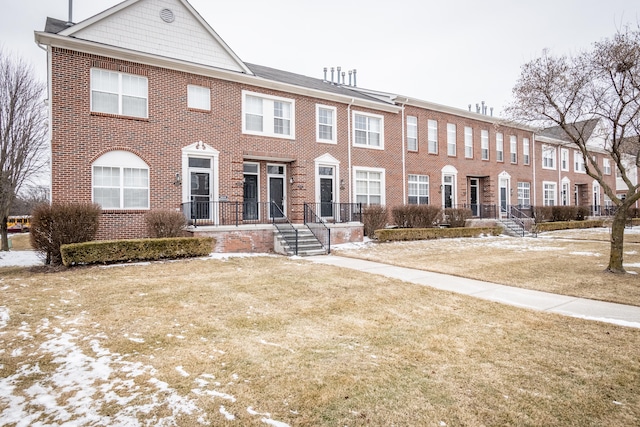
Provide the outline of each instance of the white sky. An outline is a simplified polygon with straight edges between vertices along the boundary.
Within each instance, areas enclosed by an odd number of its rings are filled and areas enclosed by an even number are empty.
[[[511,99],[511,90],[524,63],[540,55],[544,47],[556,54],[571,54],[587,48],[594,42],[610,36],[626,24],[636,26],[640,20],[640,0],[462,0],[438,1],[412,0],[327,0],[320,2],[305,0],[189,0],[192,5],[242,60],[314,77],[323,78],[323,67],[341,66],[343,70],[358,69],[358,86],[407,95],[417,98],[464,109],[484,100],[498,114]],[[41,79],[46,78],[46,54],[35,45],[33,32],[43,30],[47,16],[68,19],[68,0],[1,0],[4,24],[0,27],[0,43],[7,52],[18,54],[32,63]],[[74,0],[73,21],[79,22],[116,4],[119,0]]]

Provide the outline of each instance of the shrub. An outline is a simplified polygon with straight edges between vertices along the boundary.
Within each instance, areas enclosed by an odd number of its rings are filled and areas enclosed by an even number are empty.
[[[557,222],[551,222],[540,224],[536,224],[535,228],[535,232],[557,231],[558,230],[574,229],[595,228],[604,226],[604,219],[597,219],[595,220],[567,221]]]
[[[386,207],[379,205],[372,205],[363,209],[363,215],[364,234],[371,238],[375,238],[375,231],[382,228],[386,227],[388,214]]]
[[[536,206],[533,211],[535,222],[538,223],[552,221],[553,215],[553,206]]]
[[[583,221],[586,220],[590,213],[590,211],[588,207],[584,206],[578,206],[577,205],[576,210],[575,220],[579,221]]]
[[[502,234],[502,228],[498,227],[469,227],[467,228],[424,228],[402,229],[386,229],[376,230],[376,234],[380,242],[399,241],[422,240],[444,238],[477,237],[484,235],[492,235],[496,236]]]
[[[627,216],[629,218],[640,218],[640,208],[638,208],[632,207],[634,208],[629,208],[629,210]]]
[[[200,256],[205,256],[210,254],[215,241],[212,237],[195,238],[191,237],[182,237],[178,238],[148,239],[140,239],[105,241],[97,241],[64,245],[61,249],[63,262],[66,267],[81,264],[104,264],[117,262],[138,261],[143,261]]]
[[[37,251],[45,255],[45,263],[57,265],[62,263],[60,248],[63,244],[86,242],[94,239],[98,230],[101,209],[99,205],[87,203],[55,203],[51,205],[45,204],[37,206],[32,213],[31,226],[31,245]]]
[[[577,218],[577,206],[554,206],[551,208],[552,214],[552,221],[568,221],[573,220]]]
[[[153,210],[146,213],[144,218],[146,223],[147,235],[152,238],[158,238],[181,237],[183,229],[187,226],[187,220],[181,212],[173,210],[164,209],[162,210]]]
[[[466,223],[466,220],[472,218],[472,212],[470,209],[458,208],[446,208],[444,211],[444,215],[448,222],[449,226],[453,228],[457,228],[464,227]]]
[[[433,227],[440,222],[441,213],[441,209],[438,207],[430,205],[406,205],[394,207],[392,211],[393,222],[400,227],[411,228],[428,228]]]

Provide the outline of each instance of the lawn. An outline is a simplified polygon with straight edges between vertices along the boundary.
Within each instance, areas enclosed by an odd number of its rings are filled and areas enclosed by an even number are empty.
[[[50,272],[16,268],[0,268],[0,425],[167,425],[378,426],[443,426],[636,425],[640,422],[640,330],[516,308],[363,273],[277,256],[194,260],[111,267],[91,267]]]
[[[458,239],[450,239],[372,244],[355,249],[335,250],[335,254],[476,279],[507,285],[567,295],[640,306],[640,227],[634,227],[625,233],[624,265],[630,275],[615,275],[603,272],[608,263],[610,246],[608,229],[572,230],[543,233],[537,238],[514,238],[505,236]]]

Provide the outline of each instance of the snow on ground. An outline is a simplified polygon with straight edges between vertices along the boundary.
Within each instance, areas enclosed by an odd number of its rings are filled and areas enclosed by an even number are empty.
[[[0,267],[15,266],[32,266],[43,265],[43,260],[39,256],[37,252],[33,251],[0,251]]]

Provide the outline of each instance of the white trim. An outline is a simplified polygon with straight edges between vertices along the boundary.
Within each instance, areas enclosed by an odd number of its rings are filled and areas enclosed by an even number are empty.
[[[181,148],[182,164],[182,197],[183,203],[189,203],[191,195],[190,192],[190,177],[188,159],[191,157],[209,158],[213,161],[211,163],[212,173],[212,179],[213,183],[212,188],[212,201],[216,203],[219,199],[219,151],[206,144],[200,141]]]
[[[313,160],[315,168],[314,174],[315,176],[315,199],[316,203],[321,203],[321,197],[320,181],[319,168],[321,167],[330,167],[334,169],[333,182],[333,195],[334,203],[337,203],[340,199],[340,176],[339,169],[340,161],[334,157],[327,153]]]
[[[284,217],[288,217],[287,206],[287,194],[288,190],[287,169],[287,165],[282,163],[266,163],[266,176],[267,180],[266,184],[267,188],[267,200],[269,203],[269,207],[267,210],[269,219],[272,219],[271,212],[271,191],[270,178],[282,178],[283,186],[282,193],[283,191],[282,200],[282,209]],[[269,173],[269,166],[282,167],[284,173],[280,174],[275,174]]]
[[[441,205],[444,209],[445,205],[445,193],[444,189],[445,183],[445,176],[451,176],[453,177],[451,197],[451,203],[452,207],[456,207],[457,203],[457,181],[458,171],[455,167],[451,165],[447,165],[441,169],[441,184],[442,188],[441,195]]]
[[[295,99],[282,97],[244,90],[242,90],[242,108],[241,112],[242,118],[242,133],[245,134],[293,140],[295,139]],[[263,131],[246,130],[246,100],[247,96],[250,96],[262,99],[263,103],[262,119]],[[274,102],[281,102],[290,105],[289,129],[290,133],[286,134],[275,133],[274,128]]]
[[[337,144],[337,107],[331,106],[320,104],[316,104],[316,141],[318,143]],[[320,109],[331,110],[333,123],[332,124],[332,134],[331,139],[324,139],[320,137],[320,122],[319,117]]]
[[[558,202],[558,187],[557,182],[553,181],[542,181],[543,204],[543,206],[557,206]],[[549,185],[547,184],[552,184],[554,187],[554,194],[553,205],[549,205],[545,203],[546,201],[546,192],[545,185]]]
[[[354,187],[352,203],[357,203],[357,181],[356,177],[358,171],[367,172],[372,172],[377,173],[378,171],[381,175],[381,192],[380,196],[381,200],[380,205],[384,206],[386,203],[386,171],[384,168],[364,167],[352,166],[353,173],[352,177],[353,181],[353,189]]]
[[[135,154],[131,152],[122,150],[112,150],[103,154],[90,165],[91,173],[91,200],[96,204],[94,191],[95,189],[94,180],[95,176],[94,171],[94,167],[100,167],[115,168],[119,169],[119,207],[103,207],[104,210],[132,211],[139,210],[149,210],[151,205],[150,196],[151,181],[150,174],[150,167],[145,161]],[[147,173],[147,188],[146,197],[147,207],[136,207],[124,208],[124,173],[123,169],[132,169],[145,170]]]
[[[557,147],[547,144],[542,144],[541,148],[542,154],[542,169],[551,170],[555,170],[557,169],[556,165],[558,160],[557,157]],[[552,153],[553,167],[545,166],[545,152]]]
[[[570,164],[571,162],[569,149],[565,148],[560,148],[560,162],[559,160],[560,166],[560,170],[565,172],[570,170]],[[563,167],[563,154],[566,154],[566,167]]]
[[[353,146],[363,148],[379,150],[384,150],[384,116],[382,115],[376,114],[353,110],[352,113],[352,118]],[[356,121],[356,116],[365,116],[363,117],[378,119],[380,126],[379,136],[380,140],[380,146],[375,146],[369,145],[369,139],[367,136],[367,144],[360,144],[356,143],[356,131],[358,130],[355,125]],[[367,128],[367,135],[370,131]]]

